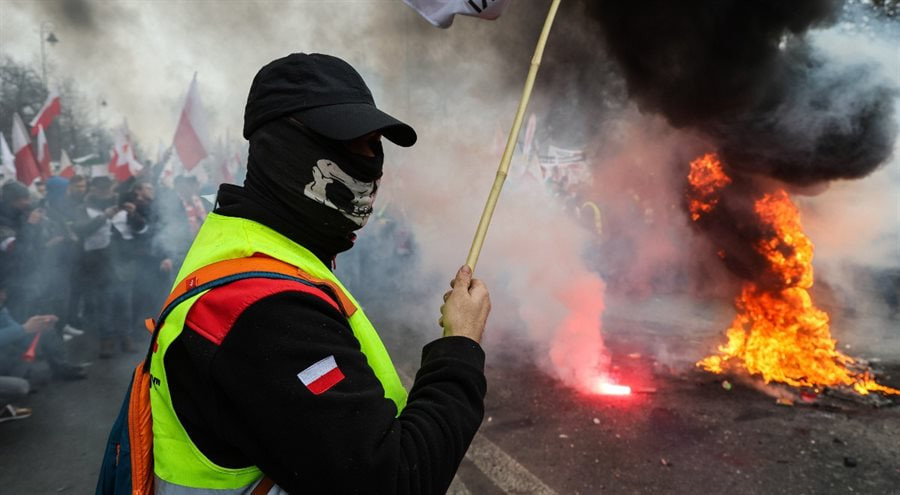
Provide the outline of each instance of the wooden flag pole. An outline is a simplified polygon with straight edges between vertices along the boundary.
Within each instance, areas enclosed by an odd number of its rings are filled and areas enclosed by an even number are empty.
[[[471,246],[468,255],[466,263],[474,272],[492,217],[504,183],[507,176],[509,167],[533,88],[547,40],[561,0],[553,0],[538,41],[512,127],[510,131],[504,152],[502,156],[492,188],[488,197]]]

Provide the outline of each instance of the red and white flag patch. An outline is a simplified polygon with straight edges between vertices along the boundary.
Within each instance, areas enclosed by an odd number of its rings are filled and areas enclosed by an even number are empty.
[[[337,365],[334,356],[331,355],[315,363],[299,373],[297,375],[301,382],[315,395],[320,395],[334,386],[345,378],[345,376]]]

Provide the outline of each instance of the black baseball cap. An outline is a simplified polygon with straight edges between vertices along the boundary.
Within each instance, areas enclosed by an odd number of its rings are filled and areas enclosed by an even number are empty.
[[[248,139],[253,132],[267,122],[291,114],[307,127],[328,138],[341,141],[351,140],[376,131],[397,145],[408,147],[416,143],[417,135],[412,127],[376,108],[371,92],[357,71],[345,61],[330,55],[295,53],[268,63],[256,74],[249,92],[244,118],[243,136]]]

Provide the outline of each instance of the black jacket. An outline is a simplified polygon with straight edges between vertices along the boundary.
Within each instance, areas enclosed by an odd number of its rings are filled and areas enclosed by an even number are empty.
[[[228,467],[258,466],[282,488],[292,493],[342,493],[426,494],[445,493],[482,419],[486,383],[483,372],[484,354],[478,343],[464,337],[439,338],[423,348],[421,367],[409,395],[408,405],[397,418],[394,403],[386,398],[345,317],[321,297],[287,289],[264,297],[249,305],[224,332],[219,321],[192,316],[202,313],[205,295],[192,309],[184,330],[167,351],[165,363],[174,409],[194,443],[215,463]],[[298,379],[298,373],[326,356],[333,356],[345,378],[321,395],[315,395]],[[291,230],[261,219],[241,189],[233,186],[220,191],[220,213],[256,220],[284,233]],[[224,336],[218,344],[208,336],[212,331]],[[232,288],[238,294],[250,292],[243,288]],[[256,281],[241,281],[251,287]],[[316,253],[327,260],[328,253]]]

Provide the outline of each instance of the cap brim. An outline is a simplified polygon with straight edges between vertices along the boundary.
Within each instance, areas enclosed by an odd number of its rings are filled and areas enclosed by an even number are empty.
[[[298,111],[293,114],[305,125],[321,135],[334,140],[347,141],[363,136],[372,132],[379,132],[390,141],[402,147],[409,147],[415,144],[417,137],[416,133],[412,127],[385,113],[370,104],[364,103],[346,103],[317,107]]]

